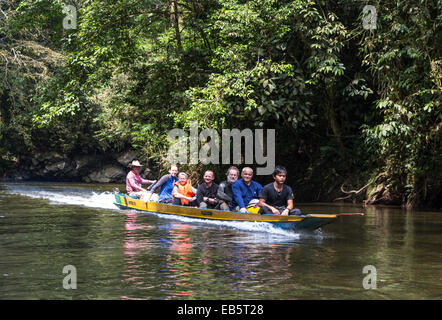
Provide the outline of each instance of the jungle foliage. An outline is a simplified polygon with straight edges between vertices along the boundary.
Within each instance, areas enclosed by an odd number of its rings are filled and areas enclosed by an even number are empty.
[[[76,29],[67,29],[63,24],[67,14],[62,0],[1,0],[0,6],[0,161],[5,166],[15,159],[47,149],[69,154],[106,153],[135,149],[142,160],[164,166],[168,146],[166,136],[171,127],[187,128],[192,121],[198,121],[200,128],[275,128],[277,133],[276,161],[289,169],[289,182],[297,192],[298,201],[329,201],[342,195],[341,190],[367,186],[363,195],[353,191],[359,201],[381,191],[386,202],[415,206],[441,207],[442,174],[441,129],[442,124],[441,97],[442,69],[441,46],[441,1],[396,1],[212,0],[81,0],[68,2],[76,8]],[[376,7],[376,29],[365,30],[363,8],[367,3]],[[219,177],[225,168],[217,168]]]

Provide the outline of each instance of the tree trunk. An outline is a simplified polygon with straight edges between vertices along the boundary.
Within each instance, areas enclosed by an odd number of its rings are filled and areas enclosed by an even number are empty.
[[[329,122],[330,127],[337,141],[339,149],[339,153],[342,158],[344,158],[345,152],[344,144],[342,140],[342,136],[341,129],[336,118],[335,110],[334,105],[334,96],[331,88],[327,89],[327,90],[329,98],[329,102],[325,104],[326,114],[326,116]]]
[[[178,51],[179,54],[182,54],[183,50],[182,46],[180,33],[179,20],[178,5],[176,0],[172,0],[171,3],[170,9],[171,11],[171,15],[170,15],[172,23],[175,29],[176,38]]]

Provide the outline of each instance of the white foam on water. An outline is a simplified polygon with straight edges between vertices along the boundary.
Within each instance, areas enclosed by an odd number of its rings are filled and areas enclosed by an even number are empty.
[[[116,209],[116,207],[113,203],[115,198],[113,192],[100,192],[83,189],[76,190],[70,189],[43,190],[38,188],[15,187],[11,187],[7,189],[9,193],[39,199],[45,199],[49,200],[51,204],[57,204],[78,205],[95,208],[110,209]]]
[[[286,230],[276,227],[271,224],[266,222],[252,221],[231,221],[219,220],[205,219],[193,218],[175,215],[159,213],[155,212],[144,213],[147,214],[151,214],[157,216],[161,218],[177,220],[181,222],[191,223],[208,224],[214,226],[232,228],[238,229],[243,231],[262,232],[269,233],[286,237],[297,239],[300,237],[300,233],[295,233],[294,231]]]

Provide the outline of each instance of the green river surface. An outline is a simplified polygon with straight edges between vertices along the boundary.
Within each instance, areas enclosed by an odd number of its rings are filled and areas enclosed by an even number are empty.
[[[297,233],[275,229],[266,223],[236,222],[207,222],[174,216],[117,209],[113,204],[113,187],[124,190],[124,186],[62,183],[33,183],[0,183],[0,299],[216,299],[442,299],[442,212],[412,211],[390,207],[326,204],[301,204],[297,206],[305,213],[365,212],[365,216],[344,216],[316,231]],[[64,284],[74,273],[62,270],[67,265],[75,266],[77,289],[65,289]],[[375,267],[363,273],[364,265]]]

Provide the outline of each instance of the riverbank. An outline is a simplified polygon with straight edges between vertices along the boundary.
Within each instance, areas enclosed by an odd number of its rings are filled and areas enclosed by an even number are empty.
[[[7,174],[0,178],[0,183],[37,183],[41,182],[56,183],[84,183],[90,186],[100,184],[104,189],[108,186],[118,185],[120,190],[124,190],[126,174],[129,170],[126,163],[130,163],[133,154],[125,153],[106,161],[95,161],[98,157],[90,156],[78,157],[73,160],[69,160],[61,158],[57,160],[53,158],[48,161],[43,157],[38,167],[34,165],[31,167],[13,168],[7,172]],[[297,199],[296,203],[299,205],[314,205],[321,206],[333,203],[337,206],[344,205],[360,205],[366,207],[376,206],[377,207],[410,209],[429,210],[434,210],[441,211],[442,207],[432,206],[424,206],[417,208],[409,208],[391,197],[387,191],[385,196],[381,196],[380,188],[378,187],[367,191],[365,195],[361,193],[354,197],[345,197],[345,199],[334,201],[337,190],[325,201],[308,201],[302,196],[304,192],[301,188],[296,188]],[[147,167],[140,173],[143,178],[155,180],[158,179],[158,172]],[[104,163],[102,167],[96,164]],[[381,190],[385,191],[385,187]]]
[[[137,159],[144,165],[141,174],[144,179],[158,180],[162,173],[157,165],[139,157],[138,153],[134,149],[122,152],[107,152],[91,154],[65,154],[55,151],[35,153],[17,158],[10,159],[0,158],[0,182],[42,181],[76,183],[76,182],[110,184],[124,184],[126,175],[129,170],[128,165],[132,160]],[[294,161],[293,167],[287,167],[289,174],[286,183],[294,189],[296,202],[311,203],[333,202],[340,203],[349,203],[365,205],[389,205],[411,209],[442,210],[442,202],[434,196],[426,202],[411,205],[405,199],[407,190],[401,190],[392,186],[382,173],[371,179],[364,173],[356,172],[346,178],[334,175],[334,179],[330,178],[329,167],[319,167],[315,170],[315,174],[302,174],[307,171],[302,161]],[[184,166],[181,170],[188,171],[194,184],[201,183],[202,168]],[[226,169],[222,165],[210,167],[214,172],[218,182],[222,181]],[[254,176],[255,180],[264,185],[272,181],[271,176]],[[356,190],[352,190],[351,186],[344,185],[344,181],[355,181]],[[356,186],[366,184],[361,188]],[[289,163],[289,159],[284,161]]]
[[[137,157],[136,153],[132,151],[128,151],[123,153],[111,154],[79,155],[72,156],[55,152],[39,153],[29,157],[23,157],[18,160],[10,161],[6,167],[0,181],[30,181],[34,180],[41,181],[54,181],[75,182],[98,183],[124,183],[126,175],[128,171],[128,164]],[[153,174],[150,166],[144,166],[141,175],[149,179],[153,179]]]

